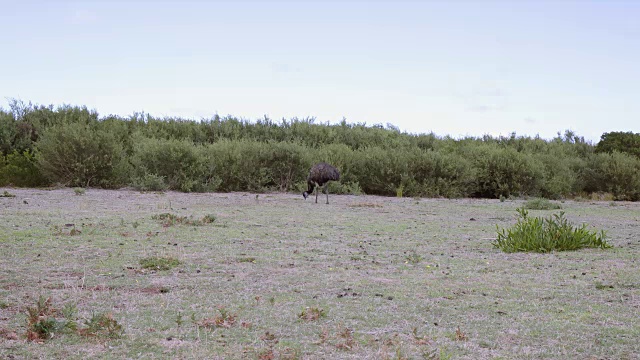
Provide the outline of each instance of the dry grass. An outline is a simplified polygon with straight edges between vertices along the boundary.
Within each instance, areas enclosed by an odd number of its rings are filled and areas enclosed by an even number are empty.
[[[505,227],[515,224],[515,210],[525,201],[408,199],[361,196],[334,196],[331,205],[304,202],[299,195],[270,194],[257,200],[250,194],[188,194],[169,192],[163,194],[92,190],[79,197],[67,189],[53,190],[6,189],[16,197],[0,197],[0,359],[67,358],[350,359],[389,359],[600,358],[635,359],[640,352],[640,326],[636,320],[640,307],[640,226],[640,204],[620,202],[614,208],[607,202],[564,202],[563,209],[573,224],[587,223],[606,230],[614,249],[541,254],[518,253],[506,254],[492,247],[496,226]],[[33,306],[42,295],[54,305],[74,304],[80,328],[123,328],[119,337],[57,334],[41,343],[27,341],[26,306]],[[216,219],[195,226],[179,223],[169,226],[152,215],[171,213],[178,219]],[[163,271],[144,269],[140,259],[176,259],[179,263]]]

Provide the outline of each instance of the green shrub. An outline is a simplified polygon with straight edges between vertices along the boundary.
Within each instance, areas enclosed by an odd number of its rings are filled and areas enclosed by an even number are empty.
[[[98,313],[92,315],[92,317],[84,322],[84,328],[79,331],[80,334],[84,336],[97,337],[113,339],[120,338],[124,332],[122,325],[117,322],[113,317],[111,313]]]
[[[61,311],[53,307],[51,299],[40,296],[35,306],[32,307],[26,306],[27,338],[30,341],[38,341],[51,339],[57,334],[71,332],[76,330],[77,324],[70,318],[74,315],[71,307],[66,307]],[[65,319],[56,318],[61,312]]]
[[[169,270],[176,266],[180,265],[180,261],[172,257],[157,257],[153,256],[155,257],[151,257],[145,258],[140,260],[140,264],[143,269],[157,270],[161,271],[165,270]]]
[[[505,252],[538,252],[545,253],[553,251],[560,251],[575,250],[587,247],[606,249],[612,246],[605,241],[606,234],[602,230],[598,233],[587,229],[586,223],[579,227],[573,227],[564,216],[564,211],[546,218],[538,217],[529,217],[527,209],[517,209],[519,216],[517,223],[511,229],[500,229],[497,225],[497,239],[491,244]]]
[[[134,188],[142,190],[164,190],[165,184],[169,189],[187,192],[196,192],[216,190],[212,188],[206,188],[205,181],[206,164],[201,154],[201,148],[186,140],[172,140],[144,138],[137,135],[131,160],[134,169],[131,184]]]
[[[224,140],[210,145],[205,148],[205,158],[208,165],[205,177],[217,180],[221,190],[228,191],[242,191],[263,192],[267,190],[274,190],[287,191],[296,188],[296,184],[306,179],[310,165],[307,155],[308,149],[301,145],[293,143],[264,143],[250,140],[228,141]]]
[[[128,175],[123,146],[113,134],[94,129],[89,125],[78,123],[68,123],[54,126],[46,130],[37,144],[38,152],[38,169],[52,182],[57,182],[67,186],[82,187],[98,186],[108,188],[118,187],[124,184]]]
[[[602,134],[600,140],[595,148],[595,153],[605,153],[622,152],[640,158],[640,133],[626,132],[610,132]]]
[[[523,209],[536,210],[548,210],[561,209],[562,207],[561,205],[550,201],[550,200],[543,198],[535,198],[527,201],[522,207]]]
[[[142,191],[166,191],[169,187],[165,180],[165,178],[159,175],[146,173],[134,177],[131,181],[131,185],[135,190]]]
[[[36,157],[31,151],[25,151],[20,154],[17,150],[6,156],[6,162],[0,161],[0,186],[5,186],[9,185],[19,187],[33,187],[44,186],[49,183],[39,170]]]
[[[474,196],[483,197],[497,198],[501,195],[508,197],[514,195],[537,195],[541,189],[541,182],[543,178],[543,164],[532,156],[519,152],[513,148],[502,148],[495,146],[484,145],[484,146],[467,147],[462,154],[473,160],[475,171],[476,190]]]
[[[588,159],[588,164],[581,174],[582,179],[584,183],[584,191],[588,193],[609,193],[613,194],[615,200],[628,200],[635,201],[640,200],[640,159],[624,153],[615,152],[611,153],[599,153],[592,156]]]
[[[404,179],[406,196],[435,197],[439,197],[454,198],[470,196],[474,191],[475,171],[470,161],[459,155],[454,153],[442,153],[429,150],[430,151],[414,151],[408,159],[408,176]]]
[[[586,165],[583,159],[565,154],[560,151],[554,151],[552,152],[535,156],[543,165],[543,177],[541,187],[541,195],[546,198],[553,199],[559,199],[568,197],[573,194],[578,193],[581,189],[579,176],[580,170]]]

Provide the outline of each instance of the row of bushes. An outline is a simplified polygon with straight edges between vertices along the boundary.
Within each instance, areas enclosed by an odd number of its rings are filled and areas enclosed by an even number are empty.
[[[451,153],[418,149],[389,149],[373,146],[355,150],[345,145],[333,144],[316,148],[289,142],[261,142],[250,140],[223,140],[212,144],[196,145],[187,140],[155,139],[135,134],[131,153],[114,134],[92,130],[88,125],[71,124],[52,128],[40,138],[35,154],[29,151],[9,153],[0,169],[0,185],[39,186],[57,183],[73,186],[115,188],[130,185],[143,190],[173,189],[183,191],[262,191],[267,190],[300,191],[304,184],[308,168],[315,162],[323,160],[333,163],[342,171],[342,182],[332,191],[384,195],[466,197],[494,197],[516,195],[531,195],[553,198],[566,197],[583,192],[610,192],[617,199],[636,200],[640,198],[640,160],[627,154],[592,154],[586,158],[561,157],[550,154],[527,154],[492,144],[470,147]]]
[[[620,152],[596,152],[594,146],[568,131],[564,135],[548,141],[536,138],[510,136],[456,139],[401,133],[397,129],[356,125],[317,125],[307,121],[309,134],[280,140],[276,135],[247,136],[268,129],[272,134],[294,134],[302,122],[287,122],[278,126],[263,119],[257,124],[220,120],[220,128],[241,127],[235,132],[229,131],[226,136],[200,133],[208,127],[193,121],[162,122],[137,114],[130,119],[102,118],[85,108],[67,106],[58,108],[26,106],[13,103],[11,111],[0,110],[0,144],[4,161],[0,162],[0,186],[8,185],[33,187],[60,184],[71,186],[115,188],[130,186],[143,190],[218,191],[303,191],[308,168],[315,162],[326,161],[335,164],[342,173],[341,183],[332,185],[332,192],[373,194],[395,196],[490,197],[526,195],[559,198],[584,193],[607,192],[622,200],[640,200],[640,158]]]

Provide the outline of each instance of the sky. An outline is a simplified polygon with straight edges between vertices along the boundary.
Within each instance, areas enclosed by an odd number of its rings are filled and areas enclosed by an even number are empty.
[[[218,115],[254,120],[267,116],[274,120],[313,117],[320,123],[336,123],[345,118],[349,123],[392,124],[403,131],[456,137],[512,134],[550,138],[567,129],[596,143],[604,132],[640,130],[640,1],[572,1],[482,0],[416,1],[164,1],[0,1],[0,106],[7,108],[11,98],[43,105],[78,105],[97,110],[101,116],[114,115],[126,116],[143,111],[155,117],[179,117],[197,120]]]

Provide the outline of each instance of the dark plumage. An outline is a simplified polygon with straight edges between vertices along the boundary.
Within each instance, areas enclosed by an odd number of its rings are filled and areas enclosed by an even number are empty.
[[[328,197],[328,181],[338,181],[340,177],[338,170],[333,166],[323,162],[321,162],[313,166],[310,171],[309,175],[307,179],[308,187],[307,191],[303,192],[303,197],[306,199],[313,191],[315,187],[316,191],[316,204],[318,201],[318,188],[324,186],[323,191],[326,195],[327,200],[326,204],[329,204]]]

